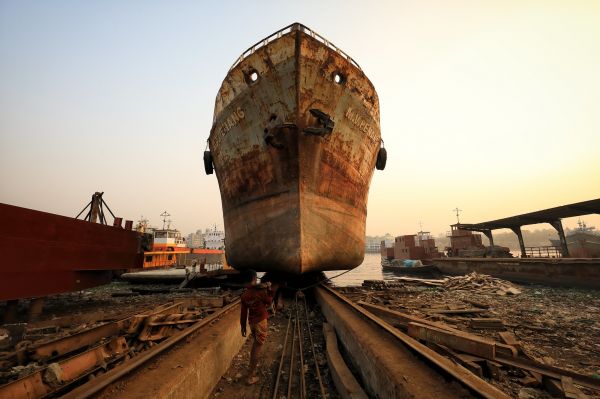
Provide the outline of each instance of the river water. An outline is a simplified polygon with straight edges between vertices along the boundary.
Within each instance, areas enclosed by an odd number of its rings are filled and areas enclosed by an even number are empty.
[[[357,286],[362,284],[363,280],[372,280],[393,279],[393,273],[383,272],[381,265],[381,255],[378,253],[366,253],[362,264],[350,271],[331,280],[336,286]],[[340,270],[324,272],[327,277],[331,278],[344,272]]]

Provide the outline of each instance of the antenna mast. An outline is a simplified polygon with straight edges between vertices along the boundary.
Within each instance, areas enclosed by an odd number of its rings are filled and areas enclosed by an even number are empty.
[[[457,207],[456,208],[452,210],[456,212],[457,222],[457,224],[460,224],[459,215],[461,211],[462,213],[462,210]]]
[[[165,211],[159,215],[163,217],[163,231],[165,228],[166,223],[167,225],[167,217],[172,216],[166,211]]]

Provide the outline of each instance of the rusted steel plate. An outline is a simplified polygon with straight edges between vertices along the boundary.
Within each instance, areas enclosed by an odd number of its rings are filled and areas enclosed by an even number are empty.
[[[449,359],[441,355],[404,333],[395,328],[383,320],[362,308],[331,288],[325,286],[321,286],[316,289],[315,293],[318,301],[326,316],[328,312],[326,302],[333,303],[336,301],[343,305],[338,309],[346,308],[351,309],[355,312],[359,313],[363,319],[368,320],[379,328],[390,334],[404,346],[412,351],[428,363],[433,365],[446,373],[457,381],[467,387],[481,397],[490,399],[497,398],[509,398],[506,394],[490,384],[476,376],[463,367],[453,362]],[[337,316],[338,318],[340,314],[334,312]]]
[[[158,317],[180,312],[184,310],[184,302],[178,302],[176,303],[162,305],[144,314],[139,314],[126,318],[87,329],[66,337],[62,337],[52,341],[46,342],[31,348],[28,351],[30,357],[35,360],[42,360],[52,358],[66,354],[93,344],[103,339],[115,336],[124,333],[133,333],[137,331],[141,325],[149,325]]]
[[[381,140],[380,136],[378,98],[372,84],[360,69],[345,56],[298,27],[264,45],[237,63],[226,76],[215,101],[214,122],[209,141],[221,193],[225,225],[228,263],[238,269],[251,268],[264,271],[285,272],[298,274],[313,271],[353,268],[363,261],[367,195]],[[306,134],[305,129],[320,129],[324,123],[313,113],[314,108],[328,115],[335,125],[328,135]]]
[[[88,329],[67,337],[63,337],[37,346],[31,349],[29,355],[33,360],[41,360],[48,359],[63,355],[96,343],[103,339],[117,335],[123,331],[127,322],[126,320],[116,322],[112,322]]]
[[[112,270],[116,270],[141,267],[143,259],[138,233],[116,227],[103,225],[0,203],[0,252],[2,256],[0,267],[0,300],[6,300],[36,297],[82,289],[110,281]]]
[[[225,314],[231,311],[239,311],[239,298],[227,305],[215,313],[199,321],[188,328],[178,332],[171,336],[161,343],[138,355],[126,362],[122,365],[111,370],[104,374],[99,376],[87,384],[76,388],[62,397],[65,399],[79,399],[88,398],[93,396],[109,385],[117,381],[124,376],[143,365],[152,359],[193,334],[205,326],[220,318]]]
[[[418,323],[412,322],[408,324],[408,335],[418,339],[442,345],[466,353],[481,357],[487,359],[494,359],[495,355],[495,347],[494,343],[483,339],[478,339],[472,336],[464,336],[461,334],[440,329]]]
[[[126,353],[128,350],[127,342],[123,337],[119,337],[106,344],[97,346],[89,350],[39,370],[34,373],[22,378],[4,385],[0,387],[0,398],[21,399],[28,399],[41,398],[64,387],[75,380],[91,372]]]
[[[503,355],[499,355],[493,360],[503,365],[518,368],[532,372],[541,374],[541,375],[559,380],[564,377],[569,377],[577,384],[589,388],[594,389],[600,392],[600,380],[568,370],[522,358],[511,358]]]

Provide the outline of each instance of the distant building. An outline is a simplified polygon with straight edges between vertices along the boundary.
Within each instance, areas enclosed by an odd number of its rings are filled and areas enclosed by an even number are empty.
[[[198,230],[194,233],[190,233],[187,237],[186,243],[189,248],[204,248],[204,236],[201,230]]]
[[[376,253],[380,251],[380,239],[377,237],[371,237],[367,236],[365,242],[365,252],[368,253]]]

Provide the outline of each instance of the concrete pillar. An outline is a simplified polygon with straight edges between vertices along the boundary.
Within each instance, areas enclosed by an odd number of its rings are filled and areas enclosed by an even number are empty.
[[[566,258],[570,257],[566,241],[566,239],[561,220],[557,218],[557,220],[549,222],[557,231],[558,233],[561,245],[562,257]]]
[[[521,226],[517,226],[510,229],[517,235],[518,238],[521,252],[521,258],[525,258],[527,257],[525,248],[524,241],[521,229]]]

